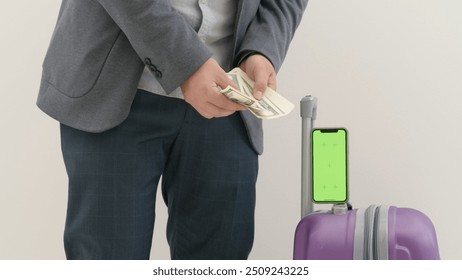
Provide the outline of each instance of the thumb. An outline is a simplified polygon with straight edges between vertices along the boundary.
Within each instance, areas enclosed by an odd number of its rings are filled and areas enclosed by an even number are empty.
[[[259,71],[255,73],[255,82],[253,92],[254,97],[258,100],[261,100],[263,97],[263,95],[266,90],[268,82],[268,78],[269,78],[265,73],[264,71]]]

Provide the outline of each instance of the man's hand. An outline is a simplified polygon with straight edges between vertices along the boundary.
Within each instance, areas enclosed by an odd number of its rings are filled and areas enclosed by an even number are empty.
[[[239,66],[251,79],[255,81],[254,89],[253,94],[257,100],[261,100],[265,91],[267,87],[269,87],[276,91],[277,83],[275,70],[271,62],[263,55],[256,54],[250,56],[243,61]]]
[[[238,88],[231,80],[224,71],[214,59],[210,58],[186,80],[185,80],[181,86],[186,102],[188,103],[197,110],[199,114],[208,119],[227,116],[232,114],[237,111],[246,109],[245,107],[231,101],[225,96],[219,92],[219,87],[224,89],[229,85],[235,88]]]

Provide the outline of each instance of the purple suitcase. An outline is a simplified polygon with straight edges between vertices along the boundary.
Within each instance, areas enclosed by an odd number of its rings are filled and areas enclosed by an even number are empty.
[[[358,209],[352,209],[346,204],[334,205],[331,211],[321,211],[313,212],[313,204],[311,200],[311,183],[310,136],[317,109],[317,99],[311,96],[307,96],[301,100],[302,132],[302,219],[297,226],[295,234],[293,259],[298,260],[340,260],[363,259],[379,259],[402,260],[407,259],[420,260],[424,259],[431,260],[440,259],[435,229],[430,219],[420,211],[408,208],[400,208],[392,206],[379,206],[371,205],[366,210]]]

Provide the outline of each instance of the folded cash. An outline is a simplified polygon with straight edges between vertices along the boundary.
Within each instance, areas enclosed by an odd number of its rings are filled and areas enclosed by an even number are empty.
[[[229,86],[219,91],[231,100],[247,107],[249,111],[257,117],[263,119],[272,119],[284,116],[290,113],[293,109],[294,105],[271,88],[267,87],[262,99],[258,100],[253,97],[253,93],[254,81],[250,79],[246,73],[239,68],[235,68],[227,73],[229,77],[239,88],[239,90]]]

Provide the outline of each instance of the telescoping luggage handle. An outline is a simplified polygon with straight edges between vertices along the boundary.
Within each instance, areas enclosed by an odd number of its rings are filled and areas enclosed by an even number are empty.
[[[311,133],[313,129],[317,113],[317,98],[310,95],[303,97],[300,103],[300,112],[302,119],[302,137],[301,174],[301,218],[303,218],[314,211],[314,203],[312,197],[312,186],[311,149]],[[333,205],[332,208],[331,213],[336,214],[343,214],[352,209],[351,203],[338,203]]]
[[[313,211],[313,205],[311,189],[311,171],[312,173],[311,164],[311,133],[317,113],[317,98],[310,95],[303,97],[300,103],[300,112],[302,120],[302,144],[301,167],[302,171],[301,174],[301,219]]]

